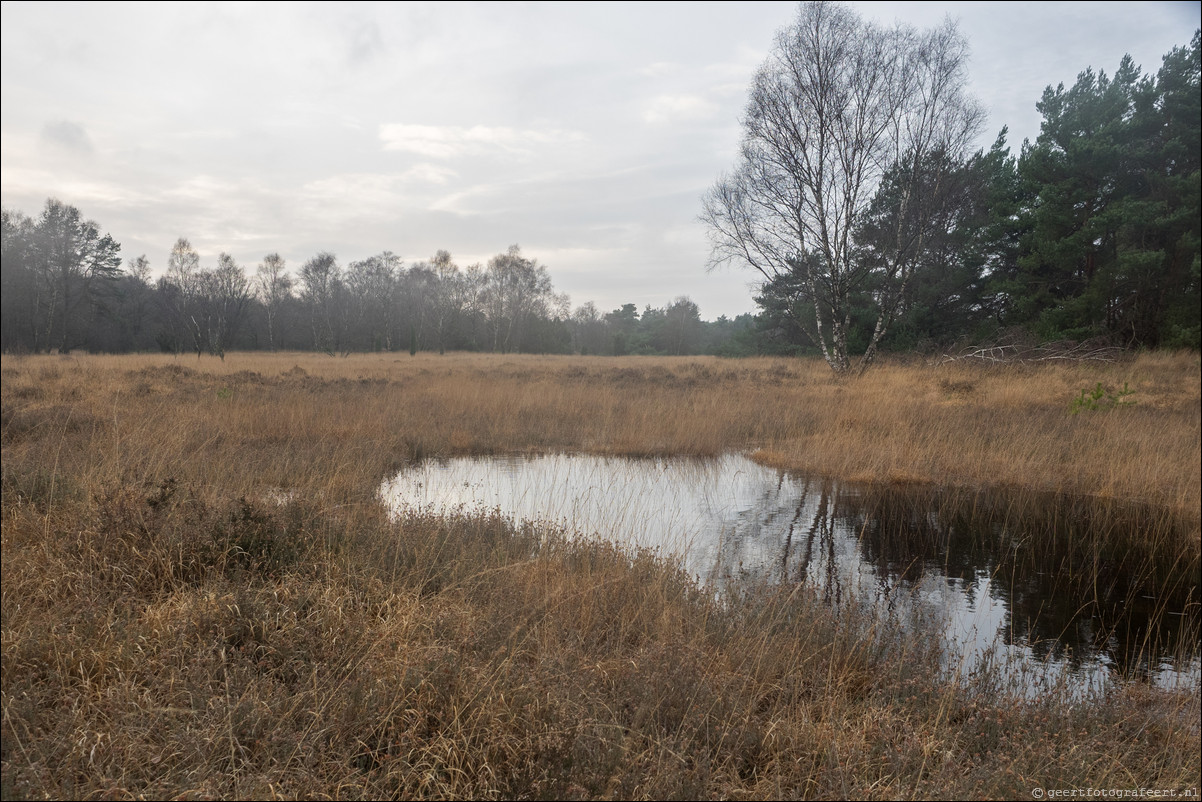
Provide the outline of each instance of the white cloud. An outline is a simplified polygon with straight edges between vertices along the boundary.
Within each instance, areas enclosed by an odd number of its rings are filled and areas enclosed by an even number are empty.
[[[188,177],[180,181],[173,187],[163,192],[164,196],[180,200],[193,200],[216,204],[229,199],[240,197],[245,188],[236,182],[228,181],[209,174],[203,174]]]
[[[657,61],[646,65],[638,70],[638,73],[646,77],[659,77],[667,75],[679,74],[682,70],[682,66],[676,62]]]
[[[429,205],[430,210],[464,215],[485,213],[494,205],[489,199],[501,193],[504,189],[504,184],[485,183],[474,185],[439,198]]]
[[[48,197],[54,197],[70,205],[79,206],[86,217],[95,216],[95,207],[101,204],[122,204],[140,201],[143,195],[136,189],[113,181],[77,175],[68,175],[37,167],[4,167],[4,202],[6,208],[11,207],[35,216]]]
[[[402,124],[381,124],[379,134],[385,150],[405,151],[433,158],[446,159],[498,150],[521,154],[530,154],[539,146],[580,142],[586,138],[581,132],[561,129],[518,129],[506,127],[473,126],[469,128],[456,126],[437,126]]]
[[[335,175],[308,182],[301,189],[300,197],[304,200],[323,205],[332,213],[363,214],[364,210],[386,208],[397,203],[399,199],[398,187],[399,181],[397,176],[383,174],[354,173]]]
[[[449,179],[458,175],[455,170],[427,162],[423,162],[415,165],[400,176],[401,181],[437,184],[446,184]]]
[[[629,258],[631,250],[627,247],[576,247],[534,243],[523,245],[523,250],[541,263],[567,269],[579,269],[584,270],[597,265],[615,264]],[[605,272],[605,267],[599,267],[598,272]]]
[[[675,95],[658,95],[650,101],[643,114],[644,121],[653,124],[662,124],[672,122],[698,121],[710,118],[719,109],[716,104],[698,94],[677,94]]]

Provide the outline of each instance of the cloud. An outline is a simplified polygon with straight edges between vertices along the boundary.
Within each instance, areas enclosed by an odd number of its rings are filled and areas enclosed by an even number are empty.
[[[182,200],[199,201],[210,203],[216,203],[226,199],[239,197],[241,192],[246,187],[240,187],[237,183],[225,180],[209,174],[201,174],[183,178],[173,187],[163,192],[164,196]]]
[[[644,121],[653,124],[684,121],[695,121],[710,118],[719,109],[716,104],[698,94],[678,94],[674,95],[659,95],[652,99],[643,114]]]
[[[86,131],[79,123],[63,120],[46,123],[41,130],[41,140],[47,144],[79,154],[90,154],[94,151],[94,147],[89,136]]]
[[[458,215],[479,214],[485,213],[496,205],[491,200],[503,192],[506,184],[500,183],[484,183],[474,185],[434,200],[430,205],[430,210],[453,213]]]
[[[331,176],[308,182],[301,188],[300,199],[321,204],[332,213],[364,214],[366,210],[390,208],[395,207],[400,199],[397,176],[366,173],[350,173]]]
[[[307,182],[303,185],[299,197],[306,201],[321,204],[340,213],[357,215],[372,214],[372,210],[394,210],[398,207],[426,202],[419,191],[416,195],[414,184],[442,185],[457,174],[452,170],[435,164],[421,163],[402,173],[345,173],[332,175]]]
[[[659,77],[667,75],[678,74],[684,70],[681,65],[675,62],[657,61],[639,68],[638,73],[643,76],[648,77]]]
[[[432,158],[447,159],[496,151],[502,151],[526,155],[533,153],[538,146],[579,142],[586,138],[578,131],[555,129],[517,129],[506,127],[473,126],[469,128],[454,126],[436,126],[401,124],[381,124],[379,134],[385,150],[405,151]]]
[[[425,162],[415,165],[400,176],[403,181],[409,181],[436,184],[445,184],[451,178],[457,175],[456,171],[449,168]]]
[[[437,204],[431,194],[431,187],[444,184],[457,173],[441,166],[421,163],[402,173],[345,173],[331,175],[307,182],[301,187],[296,197],[298,205],[314,214],[338,220],[355,219],[365,220],[386,218],[396,215],[401,209],[437,208]]]

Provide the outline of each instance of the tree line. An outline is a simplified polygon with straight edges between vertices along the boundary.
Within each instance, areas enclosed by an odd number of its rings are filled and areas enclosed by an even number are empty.
[[[343,265],[333,253],[320,252],[292,271],[279,253],[269,253],[251,270],[224,252],[207,268],[187,238],[180,238],[171,249],[164,274],[155,281],[145,255],[121,263],[118,244],[72,207],[50,198],[37,219],[6,209],[3,213],[2,280],[0,331],[3,351],[157,351],[223,356],[229,350],[310,350],[335,354],[377,351],[471,351],[606,354],[678,354],[717,353],[730,348],[734,333],[755,331],[752,316],[703,322],[696,304],[683,295],[661,309],[647,306],[640,312],[634,303],[603,313],[591,301],[571,311],[567,295],[556,292],[547,267],[524,255],[517,244],[483,263],[460,268],[445,249],[410,265],[389,251]]]
[[[706,322],[687,295],[659,308],[629,304],[604,312],[590,302],[572,309],[566,296],[555,291],[548,269],[513,246],[484,263],[460,267],[445,249],[410,265],[389,251],[343,265],[333,253],[318,253],[292,271],[278,253],[267,254],[252,270],[224,252],[208,267],[186,238],[174,243],[163,276],[154,280],[145,255],[122,264],[119,245],[73,207],[50,198],[38,218],[3,210],[0,346],[4,351],[147,351],[223,355],[231,349],[291,349],[327,352],[467,350],[611,355],[821,353],[836,371],[867,366],[878,351],[937,350],[1018,335],[1042,342],[1104,338],[1123,347],[1199,347],[1202,342],[1202,170],[1202,63],[1199,34],[1165,56],[1158,72],[1145,75],[1125,56],[1113,76],[1086,68],[1073,86],[1048,87],[1039,101],[1041,134],[1012,155],[1004,128],[990,149],[967,154],[966,145],[981,127],[980,109],[963,93],[966,46],[952,24],[927,32],[875,26],[835,3],[806,3],[755,78],[748,103],[739,163],[705,197],[702,218],[710,227],[714,264],[733,263],[759,271],[758,314]]]
[[[958,341],[984,342],[1017,332],[1041,341],[1105,338],[1123,347],[1199,347],[1200,337],[1200,81],[1199,32],[1188,47],[1173,48],[1155,74],[1142,75],[1128,55],[1112,76],[1086,68],[1073,86],[1048,87],[1036,107],[1043,117],[1040,135],[1012,156],[1004,127],[990,150],[967,152],[984,121],[979,105],[965,93],[967,44],[952,21],[928,31],[878,25],[833,2],[802,3],[795,24],[779,32],[774,49],[754,79],[742,123],[744,136],[736,165],[705,195],[703,217],[710,230],[713,265],[732,264],[759,272],[761,318],[785,340],[808,343],[838,372],[865,369],[880,349],[945,348]]]

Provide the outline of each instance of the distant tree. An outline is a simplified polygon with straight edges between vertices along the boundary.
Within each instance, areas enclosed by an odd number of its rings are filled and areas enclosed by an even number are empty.
[[[798,327],[820,350],[836,373],[850,370],[849,330],[859,302],[871,302],[868,312],[874,321],[857,369],[868,367],[909,289],[934,213],[926,204],[931,189],[941,189],[948,169],[959,164],[965,149],[979,130],[982,114],[977,104],[965,95],[967,46],[952,22],[923,33],[901,25],[888,30],[863,20],[844,6],[826,2],[803,3],[795,24],[779,33],[773,51],[756,75],[743,121],[744,137],[737,166],[706,194],[702,219],[709,225],[712,248],[711,266],[732,263],[753,268],[769,283],[793,276],[806,303],[792,308]],[[906,226],[878,248],[878,258],[868,263],[858,258],[857,228],[885,179],[892,183]]]
[[[205,348],[205,335],[201,310],[200,257],[187,238],[180,237],[173,246],[168,258],[166,273],[159,281],[159,295],[164,311],[164,328],[160,338],[161,346],[178,354],[185,350],[194,350],[199,359]]]
[[[104,345],[105,350],[116,351],[143,350],[153,346],[150,327],[154,305],[154,291],[151,279],[150,262],[144,254],[127,260],[127,267],[116,283],[107,316],[111,330],[110,338]]]
[[[79,210],[54,199],[49,199],[35,226],[33,264],[39,287],[35,302],[39,318],[39,341],[44,349],[56,348],[64,354],[79,343],[77,324],[88,306],[109,290],[120,274],[120,246],[108,234],[101,234],[97,222],[83,220]]]
[[[462,272],[465,286],[465,295],[468,300],[460,333],[462,340],[470,350],[485,350],[489,341],[488,326],[485,308],[488,299],[487,288],[487,271],[484,264],[478,262],[467,266]]]
[[[523,257],[519,245],[512,245],[506,253],[495,256],[489,261],[483,288],[483,309],[490,328],[492,350],[504,353],[521,350],[524,335],[534,317],[552,315],[563,302],[555,294],[547,269],[534,260]]]
[[[445,250],[438,250],[429,262],[434,279],[431,295],[432,313],[436,345],[440,354],[445,352],[449,335],[460,326],[463,316],[472,308],[474,301],[474,291],[471,281],[454,262],[450,253]]]
[[[159,282],[159,296],[167,314],[170,333],[160,337],[160,344],[179,354],[183,342],[199,357],[205,353],[224,358],[245,316],[252,297],[252,286],[243,269],[228,252],[219,254],[217,268],[201,269],[199,255],[186,238],[179,238],[169,255],[167,273]]]
[[[135,258],[128,259],[126,273],[136,279],[149,286],[151,271],[150,264],[145,254],[142,254]]]
[[[628,303],[606,314],[604,319],[611,332],[611,353],[619,356],[629,354],[633,346],[633,341],[639,326],[639,315],[636,304]]]
[[[607,322],[603,319],[594,302],[589,301],[579,307],[572,313],[569,323],[573,352],[585,355],[595,355],[610,352],[610,346]]]
[[[732,319],[721,316],[714,321],[705,324],[705,338],[704,353],[727,357],[739,357],[781,353],[781,346],[765,337],[763,329],[758,325],[756,316],[745,312]]]
[[[213,271],[201,271],[199,285],[201,300],[200,310],[203,320],[206,348],[210,353],[223,359],[242,322],[252,295],[250,282],[241,266],[228,253],[220,253],[218,259],[218,265]]]
[[[277,322],[282,308],[292,294],[293,282],[291,275],[287,272],[285,259],[277,253],[269,253],[258,266],[254,286],[255,294],[263,306],[267,329],[269,350],[275,351],[277,347]]]
[[[300,269],[301,297],[309,316],[313,348],[333,355],[341,345],[341,336],[345,322],[342,306],[344,291],[340,268],[334,255],[328,252],[322,252],[304,263]]]
[[[398,298],[401,280],[401,258],[389,250],[360,261],[350,263],[344,273],[343,280],[348,298],[348,310],[353,337],[359,347],[365,350],[393,350],[398,310]]]
[[[652,355],[665,353],[663,346],[666,339],[663,332],[667,322],[665,309],[653,307],[647,303],[640,316],[637,330],[629,345],[631,353],[642,355]]]
[[[39,321],[45,314],[42,309],[46,300],[41,295],[42,285],[36,270],[35,221],[23,213],[4,209],[2,213],[2,237],[0,241],[0,333],[0,346],[6,352],[14,349],[33,350],[38,348]]]
[[[439,276],[428,263],[420,262],[412,265],[401,274],[399,293],[402,318],[410,333],[410,348],[416,350],[429,347],[429,343],[437,337],[430,324],[436,323],[435,319],[439,286]]]
[[[698,305],[686,296],[680,296],[664,310],[664,324],[661,329],[659,340],[656,344],[659,349],[670,355],[687,355],[697,353],[700,348],[700,342],[702,331],[702,324]]]

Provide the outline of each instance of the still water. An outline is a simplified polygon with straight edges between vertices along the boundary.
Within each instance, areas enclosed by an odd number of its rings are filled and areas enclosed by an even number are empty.
[[[677,557],[699,581],[719,590],[733,582],[753,580],[808,584],[830,605],[869,604],[892,622],[923,622],[938,632],[948,673],[972,672],[987,664],[998,666],[1018,691],[1032,695],[1060,683],[1079,693],[1103,688],[1116,677],[1138,675],[1166,687],[1198,686],[1202,670],[1197,649],[1198,581],[1188,577],[1167,583],[1067,547],[1048,546],[1030,517],[1010,520],[997,514],[998,505],[976,504],[951,511],[929,496],[916,500],[897,493],[812,479],[764,467],[738,454],[711,459],[634,459],[580,455],[547,455],[429,460],[406,469],[383,485],[382,494],[394,511],[451,512],[497,511],[513,520],[548,523],[585,536],[597,536]],[[1043,523],[1052,529],[1090,525],[1078,514]]]

